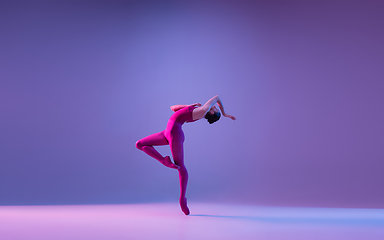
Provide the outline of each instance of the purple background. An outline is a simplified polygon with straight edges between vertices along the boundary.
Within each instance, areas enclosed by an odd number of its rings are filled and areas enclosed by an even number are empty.
[[[39,4],[1,1],[0,6],[0,162],[0,205],[33,204],[69,204],[177,201],[179,192],[177,172],[166,168],[135,148],[135,142],[141,138],[164,129],[171,114],[170,105],[203,102],[217,94],[221,97],[228,113],[236,116],[239,120],[222,119],[211,126],[204,121],[185,125],[185,162],[191,176],[187,196],[190,201],[207,201],[290,206],[359,207],[384,208],[384,126],[384,92],[383,1],[252,1],[214,2],[210,1],[114,2],[78,4],[62,3]],[[160,153],[171,154],[167,147],[160,147]]]

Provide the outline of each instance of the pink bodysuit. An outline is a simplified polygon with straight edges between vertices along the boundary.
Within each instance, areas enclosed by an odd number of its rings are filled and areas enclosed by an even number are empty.
[[[192,111],[197,107],[190,106],[182,109],[174,113],[170,118],[167,124],[167,126],[165,130],[164,129],[164,134],[167,140],[171,142],[172,141],[177,141],[184,142],[184,134],[182,130],[182,125],[186,122],[192,122],[197,121],[192,119]]]
[[[165,130],[158,133],[153,134],[142,139],[136,142],[136,147],[146,153],[150,156],[156,159],[165,165],[169,167],[168,165],[164,164],[165,159],[153,146],[169,145],[170,147],[174,162],[179,167],[180,189],[181,187],[180,204],[182,209],[185,214],[189,215],[189,210],[187,206],[185,197],[188,178],[188,173],[186,168],[184,164],[183,143],[185,138],[182,129],[182,125],[186,122],[192,122],[197,121],[192,119],[192,111],[197,107],[193,106],[189,106],[179,110],[172,115],[168,121],[167,126]]]

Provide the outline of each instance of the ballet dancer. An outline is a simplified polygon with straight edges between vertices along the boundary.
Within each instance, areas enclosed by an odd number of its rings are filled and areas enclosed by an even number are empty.
[[[222,102],[217,95],[206,102],[203,106],[199,103],[188,105],[174,105],[170,107],[174,114],[170,117],[165,130],[151,135],[137,141],[136,143],[136,147],[157,160],[165,166],[179,171],[180,189],[181,189],[179,202],[181,209],[185,215],[189,215],[190,211],[187,205],[186,192],[188,177],[188,173],[184,163],[183,145],[184,139],[184,134],[182,130],[182,125],[186,122],[194,122],[203,118],[204,117],[211,124],[219,120],[221,115],[220,110],[224,117],[227,117],[236,120],[234,116],[227,114],[224,110]],[[174,162],[173,164],[169,156],[164,157],[152,146],[160,146],[169,144]],[[219,107],[220,111],[215,106],[216,102]]]

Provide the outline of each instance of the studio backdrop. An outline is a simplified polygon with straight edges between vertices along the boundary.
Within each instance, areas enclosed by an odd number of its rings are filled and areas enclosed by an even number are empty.
[[[179,190],[177,171],[165,167],[134,147],[136,141],[150,134],[163,131],[172,112],[169,107],[176,104],[202,103],[219,94],[228,113],[237,117],[236,122],[224,117],[210,126],[205,120],[183,125],[186,138],[184,145],[185,163],[189,172],[188,201],[286,206],[351,207],[384,208],[383,176],[384,158],[383,64],[384,60],[383,3],[378,1],[108,1],[83,4],[72,2],[20,3],[2,0],[0,9],[0,205],[41,204],[92,204],[178,201]],[[170,155],[169,146],[156,148],[164,155]]]

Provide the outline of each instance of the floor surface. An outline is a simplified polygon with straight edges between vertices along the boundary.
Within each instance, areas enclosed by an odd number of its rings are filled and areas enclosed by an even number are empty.
[[[78,240],[83,239],[102,240],[139,239],[194,240],[234,239],[239,240],[255,239],[264,240],[278,240],[282,239],[297,240],[310,240],[314,239],[323,240],[343,239],[350,240],[384,240],[384,209],[349,209],[268,207],[195,203],[190,203],[191,215],[187,216],[183,215],[176,203],[152,203],[150,204],[101,205],[37,206],[0,206],[0,240]]]

